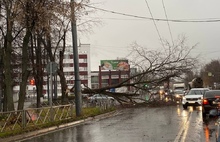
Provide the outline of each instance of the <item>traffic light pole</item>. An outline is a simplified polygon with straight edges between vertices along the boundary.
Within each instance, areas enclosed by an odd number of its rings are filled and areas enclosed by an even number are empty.
[[[81,87],[81,82],[79,76],[79,60],[78,55],[77,38],[77,34],[76,21],[74,9],[75,9],[75,1],[73,0],[71,0],[71,13],[72,13],[71,17],[72,17],[71,21],[72,37],[73,52],[74,58],[73,63],[74,61],[74,67],[75,83],[75,102],[76,116],[81,116],[82,104]]]

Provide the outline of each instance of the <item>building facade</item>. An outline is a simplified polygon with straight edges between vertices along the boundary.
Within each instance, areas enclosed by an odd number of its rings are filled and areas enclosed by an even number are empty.
[[[128,64],[128,60],[101,60],[100,62],[99,71],[94,71],[91,73],[92,89],[95,89],[113,85],[116,84],[117,84],[129,78],[130,78],[131,72],[130,65]],[[111,88],[110,91],[117,92],[127,92],[131,91],[132,88],[128,87],[123,87],[119,88]],[[128,80],[129,83],[132,80]]]
[[[82,85],[80,86],[83,88],[85,86],[91,87],[91,77],[90,50],[90,44],[81,44],[78,46],[79,62],[79,77]],[[69,46],[68,48],[67,46],[64,54],[63,67],[64,75],[65,75],[68,88],[71,89],[74,85],[75,78],[74,73],[74,61],[73,56],[74,58],[73,51],[73,47]],[[28,83],[26,93],[27,91],[27,97],[30,96],[36,96],[36,88],[35,84],[31,81],[35,78],[31,77],[30,76]],[[61,88],[60,79],[58,75],[53,75],[53,83],[56,84],[56,87],[54,87],[54,91],[52,92],[56,92],[56,95],[61,96]],[[50,89],[49,87],[48,76],[46,72],[45,73],[43,87],[43,96],[47,96]],[[20,89],[19,86],[19,82],[17,86],[16,84],[13,88],[14,97],[14,101],[18,99],[18,94]]]

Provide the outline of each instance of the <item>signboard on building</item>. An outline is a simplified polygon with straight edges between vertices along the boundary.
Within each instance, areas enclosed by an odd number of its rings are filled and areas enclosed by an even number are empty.
[[[101,70],[115,70],[128,71],[129,69],[129,67],[128,60],[101,60]]]

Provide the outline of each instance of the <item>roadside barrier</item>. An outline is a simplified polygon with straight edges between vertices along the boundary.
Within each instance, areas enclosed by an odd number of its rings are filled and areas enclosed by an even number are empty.
[[[46,126],[53,126],[54,124],[58,124],[59,126],[59,122],[67,122],[76,118],[75,113],[75,105],[73,104],[70,104],[66,105],[61,105],[49,107],[34,108],[30,108],[23,110],[14,111],[6,112],[0,112],[0,133],[10,132],[17,131],[31,131],[34,129],[36,130]],[[114,105],[113,103],[105,102],[99,102],[95,104],[88,104],[84,107],[99,107],[101,111],[103,111],[113,106]],[[55,123],[52,125],[50,124]]]

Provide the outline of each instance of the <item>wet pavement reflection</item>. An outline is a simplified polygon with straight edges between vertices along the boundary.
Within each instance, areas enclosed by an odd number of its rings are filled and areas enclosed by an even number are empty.
[[[24,140],[20,140],[23,142],[211,142],[215,140],[215,120],[211,120],[207,121],[209,123],[203,123],[201,107],[189,107],[188,110],[183,110],[182,106],[176,105],[178,106],[170,106],[158,108],[131,108],[118,111],[117,115],[100,120],[96,119],[77,126],[72,127],[64,129],[34,137]]]

